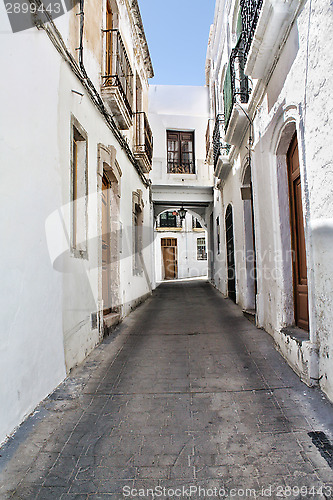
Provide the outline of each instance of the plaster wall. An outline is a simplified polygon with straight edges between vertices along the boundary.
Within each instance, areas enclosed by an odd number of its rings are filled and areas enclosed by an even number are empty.
[[[2,109],[1,136],[2,179],[1,184],[1,224],[6,245],[2,247],[2,316],[0,352],[1,407],[7,410],[0,415],[0,444],[12,432],[43,398],[53,391],[72,367],[81,362],[102,338],[101,209],[98,150],[100,144],[115,147],[115,156],[123,175],[120,192],[120,259],[120,284],[121,316],[125,315],[151,291],[150,281],[153,274],[152,243],[152,212],[148,189],[87,94],[86,90],[57,52],[44,31],[33,29],[12,35],[5,13],[1,12],[1,42],[6,45],[6,51],[1,52],[1,62],[4,73],[1,82]],[[88,197],[81,202],[87,205],[86,227],[80,232],[81,236],[86,234],[86,253],[81,257],[74,255],[71,246],[71,159],[73,118],[85,132],[87,148],[87,175]],[[143,232],[143,272],[139,275],[133,275],[133,243],[132,192],[141,189],[144,206],[143,221],[149,229]],[[57,25],[64,37],[68,34],[69,13],[57,20]]]
[[[256,116],[255,123],[257,142],[254,155],[256,184],[257,200],[257,216],[259,221],[261,253],[269,246],[269,240],[273,242],[274,253],[282,255],[281,261],[274,266],[270,264],[271,273],[276,269],[279,277],[261,282],[259,302],[260,307],[259,323],[273,333],[282,350],[286,339],[276,332],[285,325],[293,323],[293,308],[291,263],[285,254],[285,249],[290,248],[290,234],[287,227],[282,231],[283,218],[289,214],[284,212],[288,199],[284,169],[286,164],[279,152],[279,144],[286,139],[283,129],[287,130],[288,121],[294,122],[294,128],[289,131],[289,143],[293,132],[298,133],[307,257],[310,317],[310,343],[317,345],[319,352],[319,375],[321,386],[332,400],[332,372],[328,360],[332,354],[332,282],[330,266],[332,223],[332,192],[331,188],[332,166],[329,138],[332,122],[331,114],[332,108],[330,90],[327,81],[328,54],[332,53],[326,44],[332,44],[323,33],[332,28],[333,19],[332,8],[315,1],[304,6],[291,32],[267,87],[267,92]],[[306,361],[298,371],[311,384],[310,362]],[[265,197],[263,185],[270,186],[270,194]],[[297,345],[290,357],[294,357],[298,350]],[[299,366],[301,362],[296,360],[293,365]]]
[[[7,437],[47,394],[53,390],[66,375],[62,327],[62,303],[63,297],[62,276],[54,271],[50,260],[45,231],[45,222],[49,214],[61,205],[61,184],[60,153],[57,135],[57,97],[59,90],[59,68],[58,55],[50,47],[43,32],[32,30],[15,34],[11,33],[5,16],[0,15],[1,43],[7,48],[0,53],[2,72],[0,84],[1,108],[1,152],[0,215],[3,244],[1,248],[1,271],[0,386],[0,444]],[[41,60],[49,63],[48,80],[46,85]],[[11,61],[21,61],[12,65]]]
[[[98,185],[98,144],[115,147],[115,158],[122,173],[119,191],[119,219],[120,225],[118,234],[110,236],[119,238],[120,258],[119,295],[121,315],[126,315],[131,309],[133,302],[150,292],[152,249],[149,228],[151,223],[150,216],[149,191],[143,184],[138,174],[100,115],[66,64],[62,63],[62,72],[59,107],[59,139],[63,171],[63,203],[66,207],[70,200],[70,166],[71,116],[75,117],[87,135],[88,162],[87,235],[87,259],[74,258],[63,275],[64,297],[63,303],[65,348],[67,369],[82,361],[86,356],[101,339],[101,328],[92,329],[92,315],[102,309],[101,280],[101,212],[100,189]],[[142,189],[144,202],[143,252],[145,264],[143,274],[136,276],[133,272],[133,233],[132,192]],[[66,209],[66,227],[71,228],[70,215]],[[84,95],[71,92],[73,88]]]

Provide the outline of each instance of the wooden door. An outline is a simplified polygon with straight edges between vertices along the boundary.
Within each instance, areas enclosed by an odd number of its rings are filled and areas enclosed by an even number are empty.
[[[163,262],[163,267],[164,279],[168,280],[169,279],[176,279],[178,274],[177,263],[177,239],[173,238],[163,238],[161,241],[162,254]]]
[[[228,205],[226,212],[225,222],[226,226],[226,236],[227,258],[227,266],[228,288],[228,295],[230,299],[236,302],[236,280],[235,269],[234,246],[234,240],[233,219],[233,215],[232,206]]]
[[[102,294],[104,306],[104,314],[108,314],[111,310],[110,276],[110,203],[109,192],[111,185],[107,177],[104,174],[102,181]]]
[[[295,322],[297,326],[305,330],[309,330],[308,301],[307,270],[304,225],[302,201],[302,195],[299,162],[297,136],[295,134],[287,154],[288,171],[290,206],[291,237],[293,254],[293,274],[294,296]]]

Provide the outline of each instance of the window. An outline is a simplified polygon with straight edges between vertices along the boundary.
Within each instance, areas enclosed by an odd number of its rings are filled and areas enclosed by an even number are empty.
[[[159,227],[163,228],[167,227],[168,228],[174,228],[179,227],[178,220],[178,216],[177,212],[165,212],[160,215],[159,222]]]
[[[194,217],[192,217],[192,228],[195,229],[202,229],[202,226],[198,219]]]
[[[184,174],[191,174],[195,173],[194,162],[194,132],[187,132],[167,131],[167,173]]]
[[[207,260],[206,243],[205,238],[197,238],[197,260]]]
[[[71,194],[71,215],[72,221],[71,225],[72,229],[71,241],[73,254],[77,257],[87,257],[87,195],[88,186],[87,183],[87,146],[86,133],[73,117],[72,122],[72,143]]]

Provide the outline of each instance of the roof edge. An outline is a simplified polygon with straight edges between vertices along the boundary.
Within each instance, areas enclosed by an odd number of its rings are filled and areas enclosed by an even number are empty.
[[[134,23],[137,29],[139,38],[141,43],[144,54],[144,64],[149,78],[154,78],[154,71],[147,41],[145,34],[144,28],[140,11],[138,3],[138,0],[132,0],[131,6],[132,16],[133,14]]]

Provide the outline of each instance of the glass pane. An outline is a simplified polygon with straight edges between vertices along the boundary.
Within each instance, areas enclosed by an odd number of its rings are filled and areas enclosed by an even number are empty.
[[[193,146],[192,142],[186,141],[182,141],[182,152],[192,152]]]

